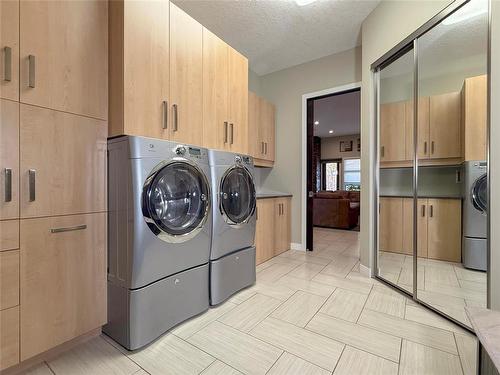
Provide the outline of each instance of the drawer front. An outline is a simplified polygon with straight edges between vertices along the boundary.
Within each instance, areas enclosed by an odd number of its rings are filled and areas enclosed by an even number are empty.
[[[3,251],[17,249],[19,248],[19,220],[8,220],[6,221],[0,221],[0,252]]]
[[[11,251],[0,252],[0,310],[2,310],[19,305],[19,250],[13,250]]]
[[[0,370],[4,369],[19,363],[19,331],[20,327],[19,322],[19,306],[17,306],[12,308],[0,311]]]
[[[106,213],[91,214],[21,220],[20,230],[21,236],[21,328],[21,359],[24,360],[103,325],[106,319]]]
[[[106,169],[107,129],[106,122],[79,116],[21,104],[20,117],[20,135],[21,217],[26,218],[106,211]]]

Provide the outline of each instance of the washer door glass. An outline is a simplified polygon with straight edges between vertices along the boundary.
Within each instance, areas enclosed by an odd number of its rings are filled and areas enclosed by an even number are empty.
[[[487,175],[485,174],[478,178],[475,182],[472,188],[472,201],[475,208],[485,213],[487,212]]]
[[[170,235],[175,236],[184,235],[189,233],[198,228],[205,219],[208,212],[209,198],[208,200],[209,189],[205,177],[202,172],[195,167],[187,163],[181,162],[173,162],[165,166],[152,176],[148,183],[146,181],[145,202],[149,217],[160,230]]]
[[[239,224],[245,222],[253,213],[255,209],[255,190],[252,177],[248,170],[242,167],[233,167],[223,176],[221,183],[220,197],[222,213],[226,215],[226,220],[231,224]]]

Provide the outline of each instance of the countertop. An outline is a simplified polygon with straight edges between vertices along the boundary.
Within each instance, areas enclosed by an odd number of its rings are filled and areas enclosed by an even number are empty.
[[[500,312],[490,310],[485,308],[471,307],[466,307],[466,311],[475,332],[481,344],[488,354],[491,360],[497,369],[500,370]]]
[[[434,199],[462,199],[462,197],[460,196],[453,196],[435,195],[419,195],[418,198],[423,198],[423,199],[427,198]],[[413,195],[398,195],[394,194],[394,195],[381,194],[380,197],[384,197],[389,198],[393,197],[394,198],[413,198]]]
[[[292,194],[283,192],[271,191],[257,191],[256,196],[257,199],[276,198],[283,197],[292,197]]]

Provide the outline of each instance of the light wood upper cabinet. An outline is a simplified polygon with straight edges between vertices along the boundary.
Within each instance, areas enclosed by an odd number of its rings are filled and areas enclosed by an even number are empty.
[[[465,160],[486,160],[487,140],[487,75],[466,78],[462,90],[462,117],[464,137],[464,156]]]
[[[380,162],[399,161],[405,160],[406,153],[405,128],[405,102],[396,102],[392,103],[385,103],[380,106]]]
[[[19,218],[19,103],[8,100],[0,99],[0,220]]]
[[[274,163],[275,157],[275,106],[270,102],[265,100],[261,100],[260,103],[261,107],[260,112],[260,119],[263,130],[262,134],[264,134],[263,140],[264,142],[264,152],[263,159]]]
[[[169,102],[169,0],[162,0],[145,3],[140,1],[131,1],[115,0],[109,2],[110,63],[109,82],[110,96],[109,135],[119,135],[124,134],[169,139],[168,109]]]
[[[259,98],[254,92],[248,91],[248,141],[249,139],[248,146],[249,154],[256,158],[261,158],[263,150],[262,143],[261,127],[259,125]]]
[[[21,220],[21,334],[21,359],[24,360],[80,335],[106,324],[106,213],[75,215]]]
[[[20,102],[48,108],[107,120],[108,114],[108,61],[108,1],[88,0],[86,1],[20,1]]]
[[[21,218],[106,211],[106,171],[107,127],[104,121],[22,104],[20,111],[20,155],[21,185],[20,192]]]
[[[248,98],[248,148],[249,152],[254,158],[255,165],[269,167],[273,165],[275,158],[275,108],[273,104],[249,91]]]
[[[170,80],[171,116],[170,139],[196,145],[202,145],[203,129],[203,83],[202,54],[203,26],[175,5],[170,2]]]
[[[0,98],[8,99],[18,101],[19,99],[19,0],[13,0],[11,1],[1,1],[0,4]]]
[[[425,159],[429,157],[429,143],[430,145],[429,136],[429,97],[420,97],[418,105],[418,158]],[[405,150],[406,160],[413,160],[414,158],[414,101],[405,102],[405,133],[406,145]]]
[[[291,237],[291,198],[276,198],[275,201],[275,244],[274,255],[277,255],[286,251],[290,249]]]
[[[230,147],[233,152],[248,153],[248,59],[232,48],[228,46],[229,96],[229,111],[228,116],[230,123]]]
[[[461,261],[461,199],[428,199],[428,206],[429,211],[428,216],[428,258],[457,262]]]
[[[462,156],[460,122],[461,114],[461,97],[459,92],[455,92],[445,94],[430,96],[429,114],[430,132],[429,130],[430,146],[429,156],[431,159],[450,158],[458,158]]]
[[[403,245],[403,198],[389,198],[381,197],[379,200],[379,249],[382,251],[395,252],[402,253]]]
[[[275,226],[275,213],[276,211],[274,199],[257,199],[257,216],[255,240],[256,252],[256,264],[260,264],[274,256],[274,238],[275,234],[274,230]]]
[[[203,143],[205,147],[223,150],[229,148],[229,118],[228,114],[229,102],[228,98],[229,90],[229,46],[214,34],[207,29],[203,27]]]

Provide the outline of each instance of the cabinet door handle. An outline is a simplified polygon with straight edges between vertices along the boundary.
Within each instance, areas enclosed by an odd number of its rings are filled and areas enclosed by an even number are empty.
[[[234,124],[232,123],[230,123],[230,144],[233,144],[234,142]]]
[[[28,72],[28,87],[33,88],[35,88],[36,78],[36,59],[34,55],[29,55],[28,58],[28,63],[29,67]]]
[[[228,123],[226,120],[224,123],[224,143],[225,145],[228,141]]]
[[[429,217],[433,217],[433,205],[430,205],[430,212]]]
[[[87,224],[83,224],[81,225],[74,226],[70,227],[65,227],[53,228],[49,231],[51,231],[51,233],[56,233],[67,232],[72,231],[83,230],[87,228]]]
[[[434,141],[431,141],[431,154],[434,154],[435,149],[435,145]]]
[[[163,129],[167,129],[168,127],[168,100],[167,102],[166,100],[162,102],[162,127]]]
[[[35,201],[36,197],[36,170],[32,169],[29,169],[28,176],[29,174],[29,201],[31,202]]]
[[[262,140],[261,145],[261,154],[264,154],[264,143]]]
[[[5,179],[5,196],[4,201],[7,202],[11,202],[12,200],[12,169],[10,168],[6,168],[4,169]]]
[[[267,142],[264,142],[265,148],[265,155],[267,155],[268,147],[267,146]]]
[[[427,153],[427,141],[424,141],[424,155],[428,154]]]
[[[385,146],[381,146],[381,157],[384,157],[385,155]]]
[[[426,209],[425,210],[426,206],[424,205],[422,205],[422,217],[425,217],[425,213]]]
[[[5,48],[4,46],[4,76],[3,80],[8,82],[11,81],[12,75],[12,51],[11,47],[6,46]]]
[[[173,104],[172,108],[173,110],[173,131],[178,131],[178,108],[177,104]]]

